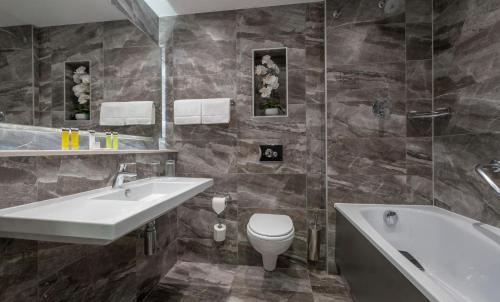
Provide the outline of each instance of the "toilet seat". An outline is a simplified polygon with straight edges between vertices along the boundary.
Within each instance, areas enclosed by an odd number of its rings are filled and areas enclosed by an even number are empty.
[[[256,213],[252,215],[247,225],[247,236],[248,240],[254,249],[262,255],[262,260],[263,266],[266,271],[272,271],[276,268],[278,256],[286,252],[291,247],[295,237],[295,232],[293,223],[290,217],[285,215],[261,214]]]
[[[294,228],[293,223],[289,216],[284,215],[264,214],[253,214],[249,221],[247,225],[247,230],[254,236],[264,240],[274,240],[278,241],[287,239],[294,236]]]

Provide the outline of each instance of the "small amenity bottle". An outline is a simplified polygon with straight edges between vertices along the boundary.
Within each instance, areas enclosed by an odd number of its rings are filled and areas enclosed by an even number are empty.
[[[67,150],[69,149],[70,135],[70,129],[64,128],[62,129],[61,140],[61,149],[63,150]]]
[[[89,135],[89,150],[95,149],[96,147],[96,132],[92,130],[90,130],[88,131]]]
[[[112,133],[110,132],[106,132],[105,143],[106,146],[104,147],[107,149],[112,149]]]
[[[78,150],[79,148],[79,129],[77,128],[72,128],[71,131],[71,144],[72,150]]]
[[[114,150],[118,150],[119,148],[119,137],[118,132],[113,132],[112,135],[112,146]]]

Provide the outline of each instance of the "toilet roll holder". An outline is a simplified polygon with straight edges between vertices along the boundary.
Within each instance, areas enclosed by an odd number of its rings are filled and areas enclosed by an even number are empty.
[[[217,205],[215,204],[215,200],[213,200],[212,205],[214,212],[216,212],[217,216],[218,224],[217,222],[214,226],[214,240],[217,242],[222,242],[225,240],[226,236],[226,227],[223,223],[221,215],[225,210],[227,207],[229,201],[231,201],[231,197],[228,193],[223,197],[224,199],[224,205],[222,209],[220,205],[221,198],[214,197],[214,199],[219,199]]]
[[[224,208],[221,212],[217,213],[217,211],[213,208],[217,215],[218,224],[219,226],[222,225],[222,220],[221,216],[224,212],[226,209],[229,202],[233,200],[232,199],[229,193],[228,193],[224,195],[225,203]]]

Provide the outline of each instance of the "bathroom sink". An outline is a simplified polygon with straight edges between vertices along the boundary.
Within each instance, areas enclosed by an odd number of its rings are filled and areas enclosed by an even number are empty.
[[[151,200],[165,196],[174,195],[188,189],[191,184],[192,183],[179,181],[158,181],[154,182],[142,184],[134,186],[127,186],[122,189],[119,189],[114,192],[94,197],[93,199],[100,200],[134,201],[139,202]]]
[[[121,188],[114,189],[110,187],[58,198],[0,210],[0,237],[82,244],[94,244],[103,245],[108,244],[175,208],[213,185],[213,179],[198,178],[158,177],[127,183]]]

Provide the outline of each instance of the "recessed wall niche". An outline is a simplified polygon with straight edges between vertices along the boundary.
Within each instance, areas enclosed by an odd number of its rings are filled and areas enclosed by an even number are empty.
[[[271,49],[257,49],[253,50],[253,66],[254,70],[253,79],[253,116],[287,116],[288,96],[287,48],[273,48]]]
[[[91,118],[90,114],[91,94],[91,66],[89,61],[78,61],[76,62],[65,62],[64,89],[64,102],[65,120],[90,120]]]

